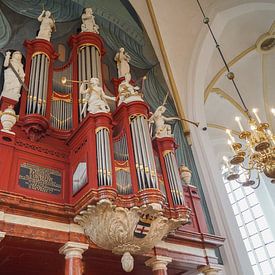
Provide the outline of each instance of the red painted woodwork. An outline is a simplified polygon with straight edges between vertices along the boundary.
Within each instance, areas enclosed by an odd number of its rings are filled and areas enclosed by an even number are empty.
[[[49,124],[48,119],[47,120],[44,116],[37,114],[30,114],[32,115],[27,115],[23,117],[22,121],[23,123],[22,128],[23,130],[30,139],[32,141],[38,141],[43,137],[45,137],[47,129],[49,128]]]
[[[149,189],[139,190],[130,125],[131,117],[139,115],[149,118],[149,106],[144,102],[123,103],[111,114],[104,113],[88,114],[80,123],[78,115],[78,84],[73,83],[72,95],[73,107],[73,128],[69,131],[63,131],[49,127],[50,110],[51,104],[53,71],[62,70],[71,63],[73,67],[73,81],[78,79],[78,65],[77,54],[80,48],[86,45],[94,45],[100,53],[101,59],[105,52],[104,46],[100,36],[94,33],[82,32],[69,38],[69,44],[72,50],[69,62],[61,68],[53,68],[53,63],[57,56],[51,43],[42,39],[35,39],[24,43],[27,49],[25,85],[28,86],[31,66],[31,59],[34,53],[43,52],[48,56],[50,61],[46,113],[45,117],[37,114],[26,115],[27,92],[22,88],[20,112],[20,119],[13,128],[15,135],[5,133],[0,131],[0,210],[7,214],[23,216],[61,223],[69,228],[69,224],[73,223],[73,218],[90,204],[95,204],[102,199],[109,199],[117,206],[130,208],[152,203],[157,203],[163,205],[164,215],[169,218],[178,218],[187,214],[191,208],[191,223],[183,226],[166,238],[166,242],[203,248],[215,248],[223,244],[224,239],[207,233],[207,227],[197,190],[194,186],[184,186],[185,205],[173,205],[163,154],[168,151],[174,152],[177,147],[173,138],[155,139],[153,143],[156,154],[160,161],[161,170],[159,176],[163,179],[167,196],[166,200],[159,189]],[[42,227],[37,224],[28,225],[0,220],[0,231],[6,232],[6,237],[0,244],[0,259],[7,259],[0,262],[0,274],[4,274],[5,270],[11,270],[10,274],[38,274],[42,275],[51,274],[81,274],[83,267],[85,273],[94,275],[109,274],[126,274],[121,270],[120,257],[109,252],[101,249],[87,239],[83,233]],[[62,174],[61,189],[60,194],[51,194],[21,187],[18,182],[19,177],[20,165],[25,162],[46,168],[57,170]],[[217,263],[218,258],[171,251],[164,249],[156,248],[143,256],[135,256],[135,268],[131,274],[152,274],[151,269],[144,265],[145,260],[155,255],[160,255],[172,257],[173,261],[168,267],[169,275],[179,274],[186,271],[183,261],[187,261],[195,265],[205,265],[211,263]],[[117,193],[113,144],[123,133],[126,137],[129,156],[127,163],[130,170],[133,194],[127,195],[121,195]],[[102,127],[107,128],[109,132],[112,169],[112,186],[98,186],[97,171],[96,130]],[[88,243],[90,248],[83,255],[83,266],[79,258],[65,259],[63,255],[58,255],[58,249],[68,241]],[[73,175],[80,161],[87,163],[87,183],[73,195]],[[8,105],[17,103],[3,97],[0,102],[2,111]],[[113,79],[114,89],[113,94],[118,95],[118,86],[125,78]],[[163,270],[157,270],[153,274],[168,274]],[[20,266],[16,264],[19,260]]]
[[[76,257],[72,257],[65,260],[66,261],[65,266],[65,275],[82,275],[83,273],[83,264],[81,259]]]
[[[162,172],[165,186],[168,204],[165,210],[167,214],[171,217],[176,218],[181,216],[185,217],[190,211],[191,207],[185,203],[184,205],[174,205],[170,188],[164,159],[164,155],[168,152],[174,152],[177,147],[176,142],[175,144],[175,139],[171,137],[166,137],[164,138],[155,138],[154,141],[154,146],[158,153]]]
[[[46,117],[49,121],[50,115],[51,102],[52,90],[53,66],[53,62],[57,59],[58,55],[55,51],[52,44],[48,41],[43,39],[35,39],[33,40],[26,40],[24,43],[24,47],[25,45],[27,51],[25,71],[25,83],[27,87],[29,86],[31,67],[32,56],[37,53],[43,53],[47,55],[49,59],[49,63],[48,88],[46,108]],[[25,116],[26,110],[27,97],[27,93],[28,92],[23,89],[21,97],[20,112],[20,118],[21,120]]]
[[[166,270],[162,269],[158,269],[160,270],[155,270],[151,273],[154,275],[167,275],[168,274]]]
[[[17,103],[17,101],[7,98],[3,96],[0,99],[0,110],[3,111],[9,107],[10,105],[15,106]]]

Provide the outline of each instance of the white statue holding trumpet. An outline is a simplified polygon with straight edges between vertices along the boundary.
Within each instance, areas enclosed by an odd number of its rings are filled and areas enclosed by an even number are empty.
[[[166,124],[166,122],[176,120],[181,120],[180,118],[176,117],[166,117],[162,114],[166,111],[166,107],[163,105],[162,105],[158,107],[154,113],[149,119],[149,123],[155,123],[155,131],[154,136],[158,138],[167,137],[173,137],[171,126],[168,124]]]
[[[158,138],[169,137],[173,137],[171,125],[170,125],[165,122],[169,122],[175,120],[185,121],[194,125],[197,127],[199,126],[199,122],[194,122],[190,120],[177,117],[167,117],[163,115],[165,113],[166,109],[165,105],[169,95],[169,91],[166,95],[166,96],[162,105],[158,107],[149,119],[149,123],[150,125],[155,124],[155,126],[154,137]],[[154,129],[151,126],[150,129]]]
[[[106,113],[110,112],[110,108],[106,100],[110,100],[115,101],[116,99],[115,97],[107,96],[100,85],[99,79],[97,78],[91,78],[90,81],[83,81],[80,87],[80,89],[79,93],[85,95],[85,103],[81,112],[81,114],[87,109],[89,113],[95,114],[96,113],[102,112]],[[88,86],[85,90],[85,85],[89,85]],[[88,104],[88,109],[87,107]]]

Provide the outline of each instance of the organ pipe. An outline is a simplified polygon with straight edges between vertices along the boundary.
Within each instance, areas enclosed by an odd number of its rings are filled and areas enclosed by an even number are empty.
[[[143,115],[136,115],[131,118],[130,124],[133,143],[134,153],[136,166],[136,170],[138,179],[139,190],[150,188],[157,188],[157,181],[156,170],[153,152],[149,131],[148,125],[146,119]]]
[[[43,53],[37,53],[33,55],[31,63],[30,79],[29,86],[29,90],[27,100],[27,114],[36,114],[45,115],[48,84],[49,59],[48,56]]]
[[[98,78],[100,81],[100,85],[102,85],[102,81],[101,62],[100,52],[98,50],[95,46],[91,44],[86,44],[88,45],[83,45],[80,49],[79,47],[78,56],[78,80],[81,81],[88,80],[94,77]],[[79,94],[79,120],[82,121],[82,120],[87,114],[87,110],[84,110],[83,114],[81,114],[81,110],[83,109],[83,105],[85,104],[85,95]],[[79,83],[79,89],[80,91],[80,87],[81,83]]]
[[[99,127],[96,131],[96,146],[97,154],[98,184],[100,186],[111,186],[112,184],[112,168],[111,159],[110,142],[109,129],[103,127]]]
[[[175,157],[174,152],[170,151],[166,152],[165,151],[164,157],[165,165],[167,173],[169,185],[171,191],[173,202],[176,205],[182,205],[184,204],[183,191],[181,184],[181,182],[177,166]]]

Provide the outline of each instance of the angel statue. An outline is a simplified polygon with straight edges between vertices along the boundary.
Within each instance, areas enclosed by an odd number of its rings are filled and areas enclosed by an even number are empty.
[[[97,78],[91,78],[89,82],[87,83],[82,83],[80,87],[80,94],[84,94],[86,103],[84,105],[81,114],[86,110],[86,106],[88,105],[88,112],[95,114],[95,113],[102,112],[106,113],[110,112],[110,108],[106,100],[108,99],[114,101],[117,99],[114,97],[107,96],[104,92],[102,88],[99,84],[99,79]],[[89,85],[87,89],[84,88],[85,85]]]
[[[166,111],[166,107],[163,105],[162,105],[158,107],[154,113],[149,119],[149,123],[153,124],[154,122],[155,124],[155,132],[154,136],[158,138],[167,137],[173,137],[171,127],[170,125],[165,123],[166,122],[176,120],[181,120],[180,118],[176,117],[166,117],[162,114]]]
[[[99,34],[99,27],[95,22],[95,17],[94,17],[92,8],[86,8],[83,10],[82,17],[81,15],[82,20],[81,31],[84,32],[91,32]]]
[[[143,101],[141,93],[139,92],[140,88],[138,86],[134,86],[130,84],[131,78],[131,74],[129,73],[128,72],[125,76],[125,80],[123,80],[120,84],[118,88],[119,97],[118,106],[123,102],[128,103],[134,101]]]
[[[19,101],[21,87],[24,82],[25,74],[23,68],[22,60],[22,56],[21,52],[17,51],[13,52],[11,56],[11,52],[7,51],[6,54],[4,62],[4,67],[6,68],[4,72],[4,84],[2,92],[2,96],[17,101]]]
[[[44,9],[38,18],[38,21],[41,22],[40,27],[40,29],[36,38],[40,39],[44,39],[48,41],[50,41],[52,31],[56,31],[55,21],[51,16],[51,12],[47,10],[46,12]]]
[[[116,62],[117,63],[118,75],[119,78],[124,77],[125,77],[126,74],[130,74],[130,65],[129,67],[130,56],[126,53],[124,48],[120,48],[118,53],[116,54],[114,59]]]

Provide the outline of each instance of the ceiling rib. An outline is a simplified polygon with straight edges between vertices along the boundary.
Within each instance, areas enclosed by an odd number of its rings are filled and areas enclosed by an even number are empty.
[[[204,104],[207,100],[207,99],[213,88],[213,87],[221,76],[226,72],[226,70],[225,65],[212,79],[208,85],[204,93]],[[243,51],[232,59],[228,64],[229,67],[233,66],[235,64],[241,59],[252,51],[256,49],[256,45],[254,45],[250,47]]]

